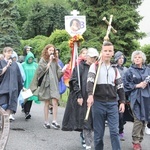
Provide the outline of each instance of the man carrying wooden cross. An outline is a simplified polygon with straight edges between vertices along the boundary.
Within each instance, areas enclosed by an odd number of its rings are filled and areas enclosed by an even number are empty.
[[[120,112],[124,112],[125,106],[124,107],[125,100],[125,96],[124,92],[123,85],[119,71],[112,65],[110,61],[112,57],[114,54],[114,47],[112,43],[105,39],[109,39],[108,36],[110,32],[111,23],[112,19],[112,15],[110,21],[110,22],[108,27],[106,37],[105,35],[103,46],[102,44],[101,56],[98,68],[95,64],[91,65],[89,70],[87,82],[88,94],[88,98],[87,102],[89,107],[93,106],[92,107],[93,120],[94,136],[94,144],[95,150],[103,150],[104,148],[104,144],[103,139],[105,128],[105,120],[107,120],[110,131],[110,136],[111,140],[112,150],[121,150],[120,143],[118,125],[119,125],[118,106],[117,95],[118,93],[120,100],[120,104],[121,102],[119,109]]]

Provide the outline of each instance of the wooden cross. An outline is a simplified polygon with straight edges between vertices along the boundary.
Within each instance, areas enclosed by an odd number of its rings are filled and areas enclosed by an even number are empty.
[[[109,23],[106,18],[105,16],[102,20],[105,21],[108,26],[107,30],[106,35],[104,38],[104,41],[109,41],[109,35],[111,31],[112,28],[113,33],[117,33],[117,30],[116,30],[111,26],[113,15],[110,15],[110,18]]]

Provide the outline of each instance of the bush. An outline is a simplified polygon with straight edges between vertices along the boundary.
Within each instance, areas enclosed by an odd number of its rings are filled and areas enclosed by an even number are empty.
[[[21,40],[21,48],[22,50],[20,54],[22,55],[23,53],[23,49],[25,45],[28,45],[32,47],[32,51],[36,58],[39,59],[41,55],[41,53],[43,49],[45,46],[45,45],[49,44],[47,43],[48,41],[48,37],[40,35],[39,37],[39,35],[31,39],[25,40]]]
[[[55,30],[50,36],[48,42],[51,44],[55,45],[56,47],[60,45],[63,41],[68,41],[70,37],[70,35],[64,30]]]

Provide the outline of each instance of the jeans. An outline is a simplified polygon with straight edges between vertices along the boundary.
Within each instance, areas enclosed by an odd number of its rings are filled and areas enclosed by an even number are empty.
[[[92,107],[93,119],[94,137],[94,144],[95,150],[103,150],[104,148],[104,144],[103,140],[105,128],[105,119],[106,121],[107,119],[110,132],[110,136],[112,148],[112,150],[121,150],[120,144],[119,133],[119,127],[118,129],[119,123],[119,119],[118,106],[118,102],[102,102],[94,100],[94,103]]]

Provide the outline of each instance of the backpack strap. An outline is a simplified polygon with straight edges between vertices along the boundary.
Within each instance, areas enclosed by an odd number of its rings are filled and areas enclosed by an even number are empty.
[[[112,66],[115,72],[115,76],[114,83],[116,84],[117,75],[118,75],[117,67],[116,66]]]

